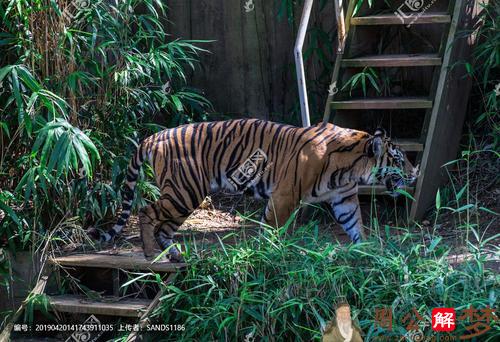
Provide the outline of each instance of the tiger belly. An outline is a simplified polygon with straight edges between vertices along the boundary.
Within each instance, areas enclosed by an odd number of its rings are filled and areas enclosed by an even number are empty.
[[[235,182],[231,177],[223,176],[219,185],[215,179],[210,181],[210,189],[212,193],[223,190],[222,191],[234,194],[243,194],[252,197],[256,199],[269,199],[271,195],[271,191],[267,187],[263,181],[248,182],[248,184],[242,185]]]

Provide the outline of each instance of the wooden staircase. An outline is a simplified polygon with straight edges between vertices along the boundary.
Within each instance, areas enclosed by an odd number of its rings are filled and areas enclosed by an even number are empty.
[[[441,167],[429,161],[432,149],[437,147],[432,144],[441,105],[440,101],[451,60],[451,47],[456,33],[458,20],[463,0],[450,0],[448,6],[448,12],[432,12],[430,7],[426,12],[419,14],[418,19],[413,16],[399,16],[395,13],[352,17],[357,1],[353,0],[344,1],[340,0],[334,0],[338,26],[338,47],[331,80],[330,90],[322,122],[329,122],[331,111],[336,111],[332,122],[348,128],[353,115],[351,110],[413,110],[417,109],[425,111],[424,125],[421,129],[421,135],[412,139],[395,139],[405,151],[416,153],[416,163],[420,164],[421,175],[418,180],[416,186],[404,189],[415,197],[411,211],[411,218],[422,216],[425,210],[425,204],[419,203],[420,196],[424,182],[428,180],[427,167]],[[428,96],[414,97],[374,97],[346,98],[341,96],[342,80],[342,70],[361,67],[384,68],[434,67],[432,80]],[[370,26],[409,25],[408,29],[412,30],[412,25],[424,25],[432,25],[441,24],[443,28],[441,44],[438,51],[432,53],[392,54],[370,55],[350,57],[350,46],[356,33],[356,27]],[[385,187],[380,185],[360,187],[360,194],[386,194]],[[343,8],[347,1],[347,9],[345,18]]]
[[[183,271],[188,264],[163,261],[153,263],[145,259],[142,254],[132,253],[112,254],[98,253],[90,254],[76,254],[52,258],[47,261],[40,274],[38,281],[30,295],[44,294],[49,278],[53,275],[57,275],[60,279],[66,276],[61,273],[70,270],[77,274],[83,273],[85,269],[95,273],[103,272],[112,275],[108,281],[112,283],[112,295],[103,296],[99,295],[92,298],[80,293],[56,295],[47,295],[50,306],[50,310],[56,313],[77,314],[136,318],[139,325],[139,331],[134,331],[128,336],[127,341],[134,341],[149,321],[148,317],[158,305],[163,294],[163,287],[157,293],[153,299],[135,296],[119,296],[124,277],[120,277],[120,272],[127,271],[151,272],[162,275],[164,285],[170,283],[176,274]],[[0,342],[9,341],[11,332],[15,323],[26,306],[26,301],[14,315],[0,336]],[[84,284],[92,291],[92,285],[103,285],[101,284]]]

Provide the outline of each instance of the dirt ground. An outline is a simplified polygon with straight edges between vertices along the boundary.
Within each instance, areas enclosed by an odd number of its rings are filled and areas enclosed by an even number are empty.
[[[183,224],[176,235],[177,242],[182,243],[196,244],[198,248],[211,248],[220,246],[220,241],[231,244],[259,233],[260,228],[258,224],[266,201],[252,199],[247,196],[221,193],[217,193],[207,199]],[[370,234],[370,217],[376,217],[381,228],[386,224],[392,226],[405,226],[406,222],[399,222],[395,214],[396,208],[404,208],[404,199],[400,199],[397,206],[393,199],[377,197],[372,203],[369,198],[361,198],[361,207],[366,236]],[[349,243],[350,239],[340,226],[336,224],[326,209],[303,208],[299,213],[297,223],[306,222],[314,219],[318,220],[319,234],[328,240]],[[110,253],[135,252],[140,253],[142,250],[137,216],[132,216],[122,234],[116,241],[114,245],[106,247]],[[457,223],[453,215],[443,215],[436,225],[437,231],[449,245],[453,247],[452,255],[462,255],[468,251],[463,244],[463,232],[456,228]],[[419,227],[426,232],[431,232],[434,223],[429,220],[423,220]],[[498,218],[491,215],[485,215],[484,219],[494,225],[498,223]],[[492,236],[499,231],[492,226],[488,229],[487,236]],[[396,229],[391,229],[391,234],[397,234],[402,233]],[[398,217],[404,217],[401,210]],[[370,206],[374,206],[372,211]]]
[[[187,242],[191,243],[195,242],[198,247],[203,248],[210,246],[220,246],[220,240],[227,244],[231,244],[259,233],[259,223],[266,201],[256,200],[247,196],[221,193],[217,193],[207,198],[202,204],[183,224],[176,235],[176,241],[182,243]],[[115,245],[106,247],[110,253],[127,252],[137,252],[142,250],[138,220],[138,216],[131,216],[122,234],[116,240]],[[335,224],[325,211],[320,220],[319,227],[320,233],[333,241],[349,242],[349,238],[339,225]],[[313,209],[302,209],[299,213],[299,223],[318,216]],[[67,246],[65,253],[76,252],[77,246]],[[370,208],[364,208],[365,213]]]

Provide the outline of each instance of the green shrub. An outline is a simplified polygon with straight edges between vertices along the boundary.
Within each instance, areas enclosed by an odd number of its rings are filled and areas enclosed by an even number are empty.
[[[450,249],[439,237],[425,241],[424,234],[411,234],[401,227],[401,234],[386,236],[383,243],[376,239],[354,246],[328,242],[318,234],[318,227],[312,223],[289,234],[286,227],[278,230],[264,228],[261,235],[244,240],[234,245],[221,242],[219,248],[197,249],[193,241],[187,243],[188,268],[185,274],[166,287],[160,310],[156,314],[161,322],[172,324],[184,324],[185,330],[171,334],[173,340],[252,340],[308,340],[321,338],[321,329],[333,316],[333,307],[338,301],[347,299],[353,310],[353,315],[366,335],[366,341],[372,341],[377,336],[409,336],[401,319],[415,307],[426,322],[419,324],[423,333],[429,336],[434,333],[429,327],[431,309],[437,307],[453,307],[461,310],[472,304],[475,308],[494,307],[498,302],[498,288],[499,276],[485,266],[486,247],[476,251],[471,260],[459,265],[451,265],[447,258]],[[378,328],[375,322],[375,311],[384,306],[392,307],[394,317],[392,333]],[[498,324],[484,336],[484,339],[500,334]],[[464,335],[465,327],[461,323],[453,335]]]
[[[167,126],[176,125],[194,120],[204,120],[210,104],[201,92],[188,86],[189,71],[194,69],[200,53],[207,52],[199,46],[205,42],[174,39],[166,32],[167,10],[163,2],[148,0],[106,1],[91,1],[9,0],[0,2],[0,171],[0,189],[9,189],[9,199],[0,198],[0,208],[9,206],[7,219],[0,222],[0,237],[7,237],[11,248],[24,248],[38,239],[25,239],[33,231],[42,233],[53,228],[59,220],[79,215],[81,225],[100,224],[114,214],[121,197],[120,188],[124,178],[129,156],[139,140]],[[138,203],[156,198],[159,190],[144,176],[137,187],[141,192]]]

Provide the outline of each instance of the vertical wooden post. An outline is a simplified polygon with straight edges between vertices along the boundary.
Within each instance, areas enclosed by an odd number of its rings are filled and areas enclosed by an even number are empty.
[[[418,179],[414,196],[416,200],[411,209],[410,215],[412,219],[420,219],[434,200],[436,192],[441,182],[441,166],[456,155],[459,139],[464,118],[470,84],[467,86],[467,81],[462,79],[461,68],[456,66],[451,70],[451,60],[465,57],[470,47],[456,41],[455,37],[459,21],[464,24],[465,20],[464,16],[469,15],[463,8],[473,0],[456,0],[453,11],[452,18],[446,43],[444,49],[444,54],[429,121],[424,149],[421,164],[421,174]]]
[[[355,1],[349,0],[346,16],[344,16],[343,9],[343,0],[335,0],[335,11],[338,30],[337,34],[338,36],[338,43],[336,57],[330,85],[329,93],[327,99],[323,119],[323,123],[329,122],[331,111],[331,102],[337,91],[337,85],[340,67],[343,56],[344,53],[347,35],[350,27],[350,20],[353,13]]]
[[[297,37],[294,49],[294,55],[296,66],[297,79],[298,85],[300,102],[301,110],[302,126],[305,127],[310,126],[310,118],[307,92],[302,50],[306,34],[311,11],[313,3],[313,0],[305,0],[304,6],[300,23]]]
[[[113,295],[117,297],[119,297],[120,283],[120,270],[118,269],[114,269],[112,270],[113,284]]]

